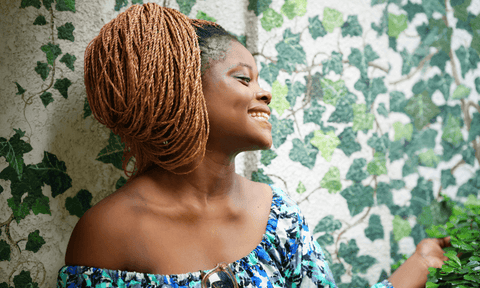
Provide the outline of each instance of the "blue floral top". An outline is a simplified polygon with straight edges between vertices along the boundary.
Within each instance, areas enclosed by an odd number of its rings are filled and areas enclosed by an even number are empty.
[[[296,203],[285,193],[280,189],[272,186],[273,196],[270,214],[265,233],[259,245],[248,255],[234,262],[229,265],[235,275],[239,287],[263,287],[267,288],[280,287],[337,287],[323,252],[319,245],[314,239],[305,219]],[[130,271],[113,270],[82,266],[65,266],[60,269],[57,282],[57,288],[64,287],[68,288],[79,287],[137,287],[190,287],[201,288],[201,283],[200,271],[182,274],[168,275],[149,274]],[[377,284],[371,288],[394,288],[386,280]]]

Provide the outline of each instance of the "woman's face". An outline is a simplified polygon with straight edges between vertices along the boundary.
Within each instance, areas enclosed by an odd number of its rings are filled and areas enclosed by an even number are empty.
[[[221,150],[227,153],[238,153],[244,151],[270,148],[272,144],[271,125],[268,121],[270,114],[270,110],[267,105],[271,102],[271,93],[260,89],[258,82],[258,72],[254,58],[244,46],[235,41],[231,41],[224,60],[213,61],[202,77],[203,92],[206,100],[210,127],[210,132],[206,150]]]

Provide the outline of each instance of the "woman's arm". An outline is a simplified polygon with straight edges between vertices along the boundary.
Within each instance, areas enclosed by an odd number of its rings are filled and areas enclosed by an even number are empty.
[[[450,237],[440,239],[430,238],[422,240],[417,246],[415,253],[402,264],[393,274],[389,279],[392,285],[396,288],[410,287],[408,288],[424,287],[429,273],[428,267],[441,268],[444,261],[449,260],[444,254],[443,248],[450,246]]]

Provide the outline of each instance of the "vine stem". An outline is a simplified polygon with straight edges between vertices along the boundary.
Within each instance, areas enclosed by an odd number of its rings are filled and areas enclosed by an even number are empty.
[[[410,73],[406,76],[396,81],[392,82],[390,82],[390,85],[395,85],[405,81],[413,77],[416,73],[422,69],[426,62],[430,60],[438,51],[437,51],[428,55],[423,59],[421,61],[417,67],[414,71]]]

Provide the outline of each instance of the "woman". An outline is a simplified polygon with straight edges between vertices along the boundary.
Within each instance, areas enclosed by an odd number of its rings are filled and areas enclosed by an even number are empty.
[[[104,26],[97,37],[88,45],[85,55],[85,82],[89,102],[95,118],[121,136],[126,145],[124,171],[131,156],[136,160],[133,174],[126,185],[88,210],[75,227],[68,246],[64,266],[59,272],[58,287],[296,287],[336,287],[322,250],[314,240],[305,219],[295,202],[279,189],[265,184],[250,181],[235,173],[235,157],[242,151],[268,149],[272,144],[269,104],[273,95],[258,86],[258,72],[254,58],[235,38],[215,23],[190,19],[177,11],[149,3],[141,6],[135,5]],[[442,247],[447,246],[448,240],[427,239],[419,244],[417,252],[389,279],[374,287],[420,287],[425,284],[428,266],[440,267],[444,259]]]

